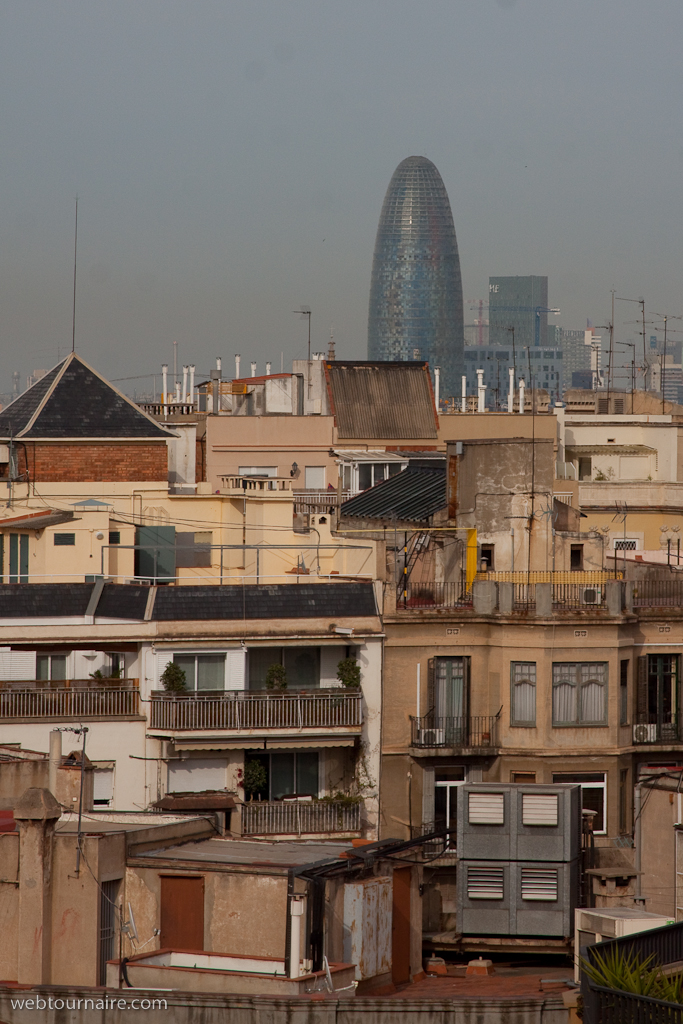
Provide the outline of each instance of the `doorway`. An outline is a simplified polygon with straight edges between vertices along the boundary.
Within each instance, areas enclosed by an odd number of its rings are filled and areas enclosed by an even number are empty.
[[[161,876],[160,941],[160,948],[165,949],[204,950],[204,877]]]
[[[410,982],[410,907],[411,885],[411,867],[401,867],[393,870],[392,931],[392,980],[394,984],[404,984]]]

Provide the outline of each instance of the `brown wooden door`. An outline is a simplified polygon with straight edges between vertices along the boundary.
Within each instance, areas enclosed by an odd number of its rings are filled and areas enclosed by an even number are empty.
[[[392,980],[395,985],[410,982],[410,907],[411,885],[411,867],[403,867],[394,869],[393,874],[392,936]]]
[[[161,876],[160,947],[165,948],[191,950],[204,950],[204,878],[200,877]]]

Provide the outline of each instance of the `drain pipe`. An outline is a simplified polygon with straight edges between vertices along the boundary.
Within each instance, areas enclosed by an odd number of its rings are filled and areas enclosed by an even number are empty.
[[[300,896],[292,895],[290,899],[290,932],[289,979],[295,979],[300,977],[301,941],[301,936],[300,919],[304,914],[304,899]]]
[[[641,874],[642,860],[642,822],[641,818],[642,804],[642,782],[638,782],[634,787],[634,825],[636,888],[636,900],[639,901],[642,896],[642,878]]]

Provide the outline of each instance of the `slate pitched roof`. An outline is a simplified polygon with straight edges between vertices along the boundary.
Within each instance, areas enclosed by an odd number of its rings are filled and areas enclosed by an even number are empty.
[[[385,362],[332,361],[324,363],[332,410],[340,439],[366,438],[409,439],[436,439],[438,424],[428,364],[423,362]]]
[[[162,439],[173,436],[85,362],[78,354],[71,353],[68,357],[0,412],[0,438],[55,439],[66,438],[87,439],[108,438]]]
[[[425,521],[446,507],[446,467],[418,466],[409,465],[405,470],[357,495],[341,505],[340,516],[368,519],[379,519],[387,521]]]
[[[17,618],[39,618],[59,616],[69,617],[85,615],[94,584],[62,584],[9,584],[0,586],[0,619]]]

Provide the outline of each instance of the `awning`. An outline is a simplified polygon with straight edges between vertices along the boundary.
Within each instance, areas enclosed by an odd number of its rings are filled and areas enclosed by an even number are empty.
[[[565,453],[577,456],[604,455],[616,454],[621,455],[642,455],[646,456],[656,453],[656,449],[646,445],[636,444],[629,445],[627,444],[573,444],[565,443]]]
[[[353,746],[355,742],[355,736],[340,736],[336,737],[312,738],[302,738],[254,739],[246,737],[240,739],[206,738],[175,740],[174,746],[177,751],[204,750],[229,750],[238,749],[261,750],[286,749],[291,750],[328,748]]]
[[[35,530],[41,530],[47,527],[73,521],[75,517],[73,512],[48,509],[40,511],[17,516],[0,519],[0,530],[10,529]]]

